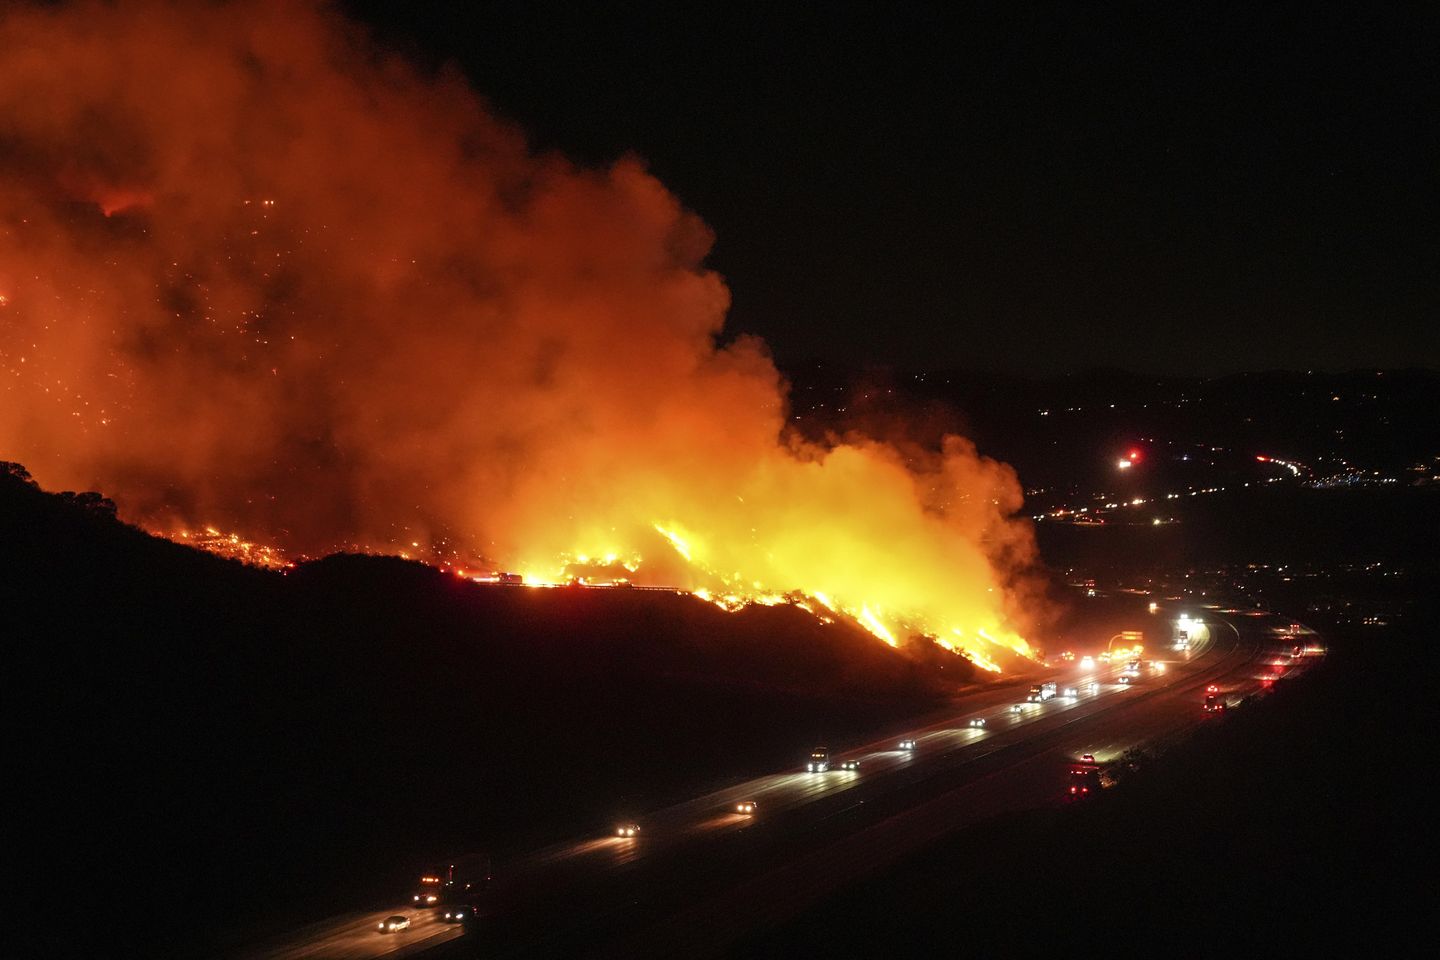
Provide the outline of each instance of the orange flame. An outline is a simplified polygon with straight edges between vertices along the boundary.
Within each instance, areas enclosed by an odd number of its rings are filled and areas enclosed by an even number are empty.
[[[157,529],[233,528],[273,548],[212,532],[185,538],[264,566],[340,548],[402,553],[464,571],[510,569],[535,582],[624,579],[691,590],[727,607],[794,596],[824,618],[848,617],[892,645],[924,635],[990,669],[1001,650],[1025,654],[1022,583],[1033,552],[1015,474],[955,436],[923,455],[860,434],[811,443],[791,434],[784,381],[758,340],[721,340],[729,291],[706,263],[711,232],[632,157],[603,170],[583,170],[556,156],[538,156],[455,77],[419,72],[372,46],[328,5],[244,0],[228,4],[96,3],[7,8],[0,16],[0,119],[8,146],[0,162],[0,287],[8,298],[0,331],[0,453],[26,463],[45,485],[104,489],[127,515]]]

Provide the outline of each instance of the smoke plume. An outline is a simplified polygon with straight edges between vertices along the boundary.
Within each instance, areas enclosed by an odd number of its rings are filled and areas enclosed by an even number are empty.
[[[634,568],[633,578],[746,596],[801,590],[896,637],[925,632],[981,656],[987,641],[1018,647],[1014,583],[1032,555],[1015,475],[956,436],[923,455],[859,435],[814,445],[787,433],[786,386],[760,341],[721,338],[729,292],[705,263],[711,232],[632,157],[598,170],[535,152],[455,74],[424,72],[384,52],[327,6],[249,0],[235,3],[88,3],[9,8],[0,18],[0,457],[24,462],[47,487],[96,488],[115,498],[123,515],[159,531],[209,524],[310,555],[353,546],[558,578],[568,570]]]

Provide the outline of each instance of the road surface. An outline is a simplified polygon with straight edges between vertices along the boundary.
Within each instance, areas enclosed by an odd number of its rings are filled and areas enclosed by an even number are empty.
[[[267,960],[470,955],[478,945],[486,956],[717,956],[743,937],[795,914],[840,888],[958,830],[999,813],[1059,802],[1068,762],[1088,752],[1104,765],[1141,744],[1153,744],[1220,718],[1201,711],[1207,687],[1216,684],[1231,705],[1264,691],[1275,678],[1303,671],[1306,661],[1286,657],[1291,644],[1278,639],[1290,622],[1266,615],[1222,614],[1207,612],[1212,636],[1185,653],[1147,651],[1163,669],[1128,685],[1118,682],[1122,665],[1065,663],[1041,677],[1078,692],[1038,704],[1023,704],[1030,680],[980,690],[965,700],[963,712],[936,717],[920,729],[834,753],[831,761],[860,760],[859,771],[802,772],[804,753],[797,757],[797,769],[751,780],[645,815],[639,837],[591,836],[553,844],[505,865],[487,916],[461,944],[462,928],[439,922],[434,910],[395,909],[333,918],[245,955]],[[412,917],[413,929],[382,935],[378,922],[396,912]],[[735,812],[741,801],[758,805],[754,817]],[[917,741],[914,752],[897,749],[902,737]]]

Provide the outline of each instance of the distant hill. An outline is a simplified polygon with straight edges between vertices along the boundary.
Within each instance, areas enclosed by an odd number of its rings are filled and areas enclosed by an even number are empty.
[[[689,596],[654,591],[482,586],[395,557],[333,556],[283,574],[251,568],[154,537],[120,522],[103,496],[44,493],[14,464],[0,469],[0,597],[7,661],[5,694],[20,755],[7,778],[24,811],[15,823],[34,849],[12,868],[32,878],[45,901],[97,898],[86,919],[32,929],[36,953],[73,954],[88,927],[101,944],[128,911],[163,911],[165,919],[126,931],[127,950],[191,955],[224,944],[224,931],[332,910],[397,892],[427,860],[471,849],[505,853],[577,829],[605,830],[621,812],[642,812],[681,786],[774,769],[822,739],[835,743],[935,706],[973,674],[957,657],[919,663],[840,623],[827,625],[793,607],[758,607],[731,614]]]

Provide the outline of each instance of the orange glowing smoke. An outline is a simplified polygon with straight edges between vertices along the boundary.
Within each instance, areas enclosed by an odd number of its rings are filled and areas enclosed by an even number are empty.
[[[379,51],[327,7],[273,1],[228,4],[98,3],[7,9],[0,22],[0,457],[25,462],[46,486],[104,490],[128,517],[166,531],[214,526],[308,555],[355,547],[447,559],[468,569],[510,569],[553,580],[577,569],[745,599],[799,591],[897,644],[921,633],[983,661],[999,646],[1021,650],[1014,587],[1032,556],[1015,475],[956,436],[922,459],[861,435],[815,446],[786,432],[786,387],[760,341],[720,339],[729,291],[705,264],[711,233],[632,157],[598,171],[530,151],[519,131],[494,117],[458,76],[426,74]]]

